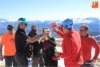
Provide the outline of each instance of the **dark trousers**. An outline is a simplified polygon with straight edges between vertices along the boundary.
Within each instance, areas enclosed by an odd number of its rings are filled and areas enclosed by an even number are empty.
[[[28,60],[26,56],[24,54],[20,53],[16,53],[15,58],[16,61],[18,65],[18,67],[28,67]]]
[[[15,60],[14,56],[4,56],[5,60],[5,67],[13,67],[11,66],[16,67],[17,67],[17,64]]]
[[[44,60],[44,59],[42,55],[41,56],[33,57],[32,60],[32,67],[38,67],[39,64],[39,67],[44,67],[44,63],[45,65]]]
[[[81,66],[84,67],[95,67],[94,64],[91,64],[91,61],[86,61],[88,62],[83,62],[85,63]]]

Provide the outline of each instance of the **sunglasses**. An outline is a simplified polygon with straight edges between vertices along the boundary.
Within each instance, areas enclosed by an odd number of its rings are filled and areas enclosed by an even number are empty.
[[[26,26],[28,25],[26,24],[25,24]]]
[[[21,23],[24,24],[26,26],[28,25],[25,23]]]

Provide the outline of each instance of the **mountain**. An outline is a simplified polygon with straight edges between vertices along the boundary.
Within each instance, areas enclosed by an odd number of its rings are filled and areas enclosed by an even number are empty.
[[[95,35],[97,36],[93,36],[96,40],[100,41],[100,35]]]
[[[80,26],[85,23],[86,24],[88,25],[89,29],[89,31],[90,35],[95,36],[100,34],[100,27],[99,29],[100,25],[100,20],[97,18],[83,18],[85,19],[77,18],[72,18],[74,22],[74,23],[73,27],[77,30],[79,30]],[[61,24],[62,21],[58,20],[54,20],[48,21],[49,20],[43,21],[35,20],[37,21],[29,21],[29,23],[26,30],[27,34],[30,30],[31,26],[35,24],[38,25],[39,28],[38,33],[41,33],[43,28],[45,27],[49,27],[51,30],[52,31],[51,27],[51,23],[54,21],[55,21],[59,24]],[[0,34],[4,33],[6,30],[6,28],[8,24],[12,24],[13,25],[15,30],[17,29],[17,25],[18,25],[16,21],[12,21],[5,19],[1,18],[0,21]],[[56,33],[52,32],[52,35],[58,37]]]

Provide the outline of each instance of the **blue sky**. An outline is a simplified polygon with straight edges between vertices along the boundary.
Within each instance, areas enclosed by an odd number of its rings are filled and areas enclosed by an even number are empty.
[[[91,8],[92,2],[95,1],[100,1],[98,0],[0,0],[0,18],[3,18],[12,20],[16,20],[20,17],[24,17],[28,19],[29,20],[53,20],[58,19],[62,20],[68,18],[79,18],[92,17],[96,17],[100,18],[100,6],[99,4],[99,8],[95,9]]]

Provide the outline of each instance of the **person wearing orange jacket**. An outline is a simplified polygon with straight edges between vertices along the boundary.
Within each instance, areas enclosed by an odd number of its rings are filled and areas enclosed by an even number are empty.
[[[80,27],[80,33],[81,39],[82,49],[83,55],[84,63],[82,67],[94,67],[94,63],[97,59],[100,51],[100,47],[95,39],[88,34],[88,26],[84,24]],[[91,53],[93,47],[95,49],[95,53],[92,59],[92,54]]]
[[[65,67],[81,67],[83,63],[83,57],[81,45],[81,41],[79,33],[75,30],[73,28],[73,20],[69,19],[67,19],[63,21],[61,26],[57,25],[57,23],[54,23],[53,26],[53,30],[59,35],[63,38],[62,45],[62,53],[57,52],[57,53],[54,54],[59,57],[64,58],[64,61]]]
[[[17,64],[14,58],[16,51],[15,44],[14,39],[15,41],[15,33],[13,29],[13,26],[12,25],[8,25],[7,28],[8,31],[5,33],[3,35],[1,39],[0,52],[0,59],[2,62],[3,58],[2,52],[2,48],[4,45],[4,55],[5,63],[5,67],[13,67],[11,66],[16,67],[17,67]],[[12,64],[13,62],[13,66]]]

